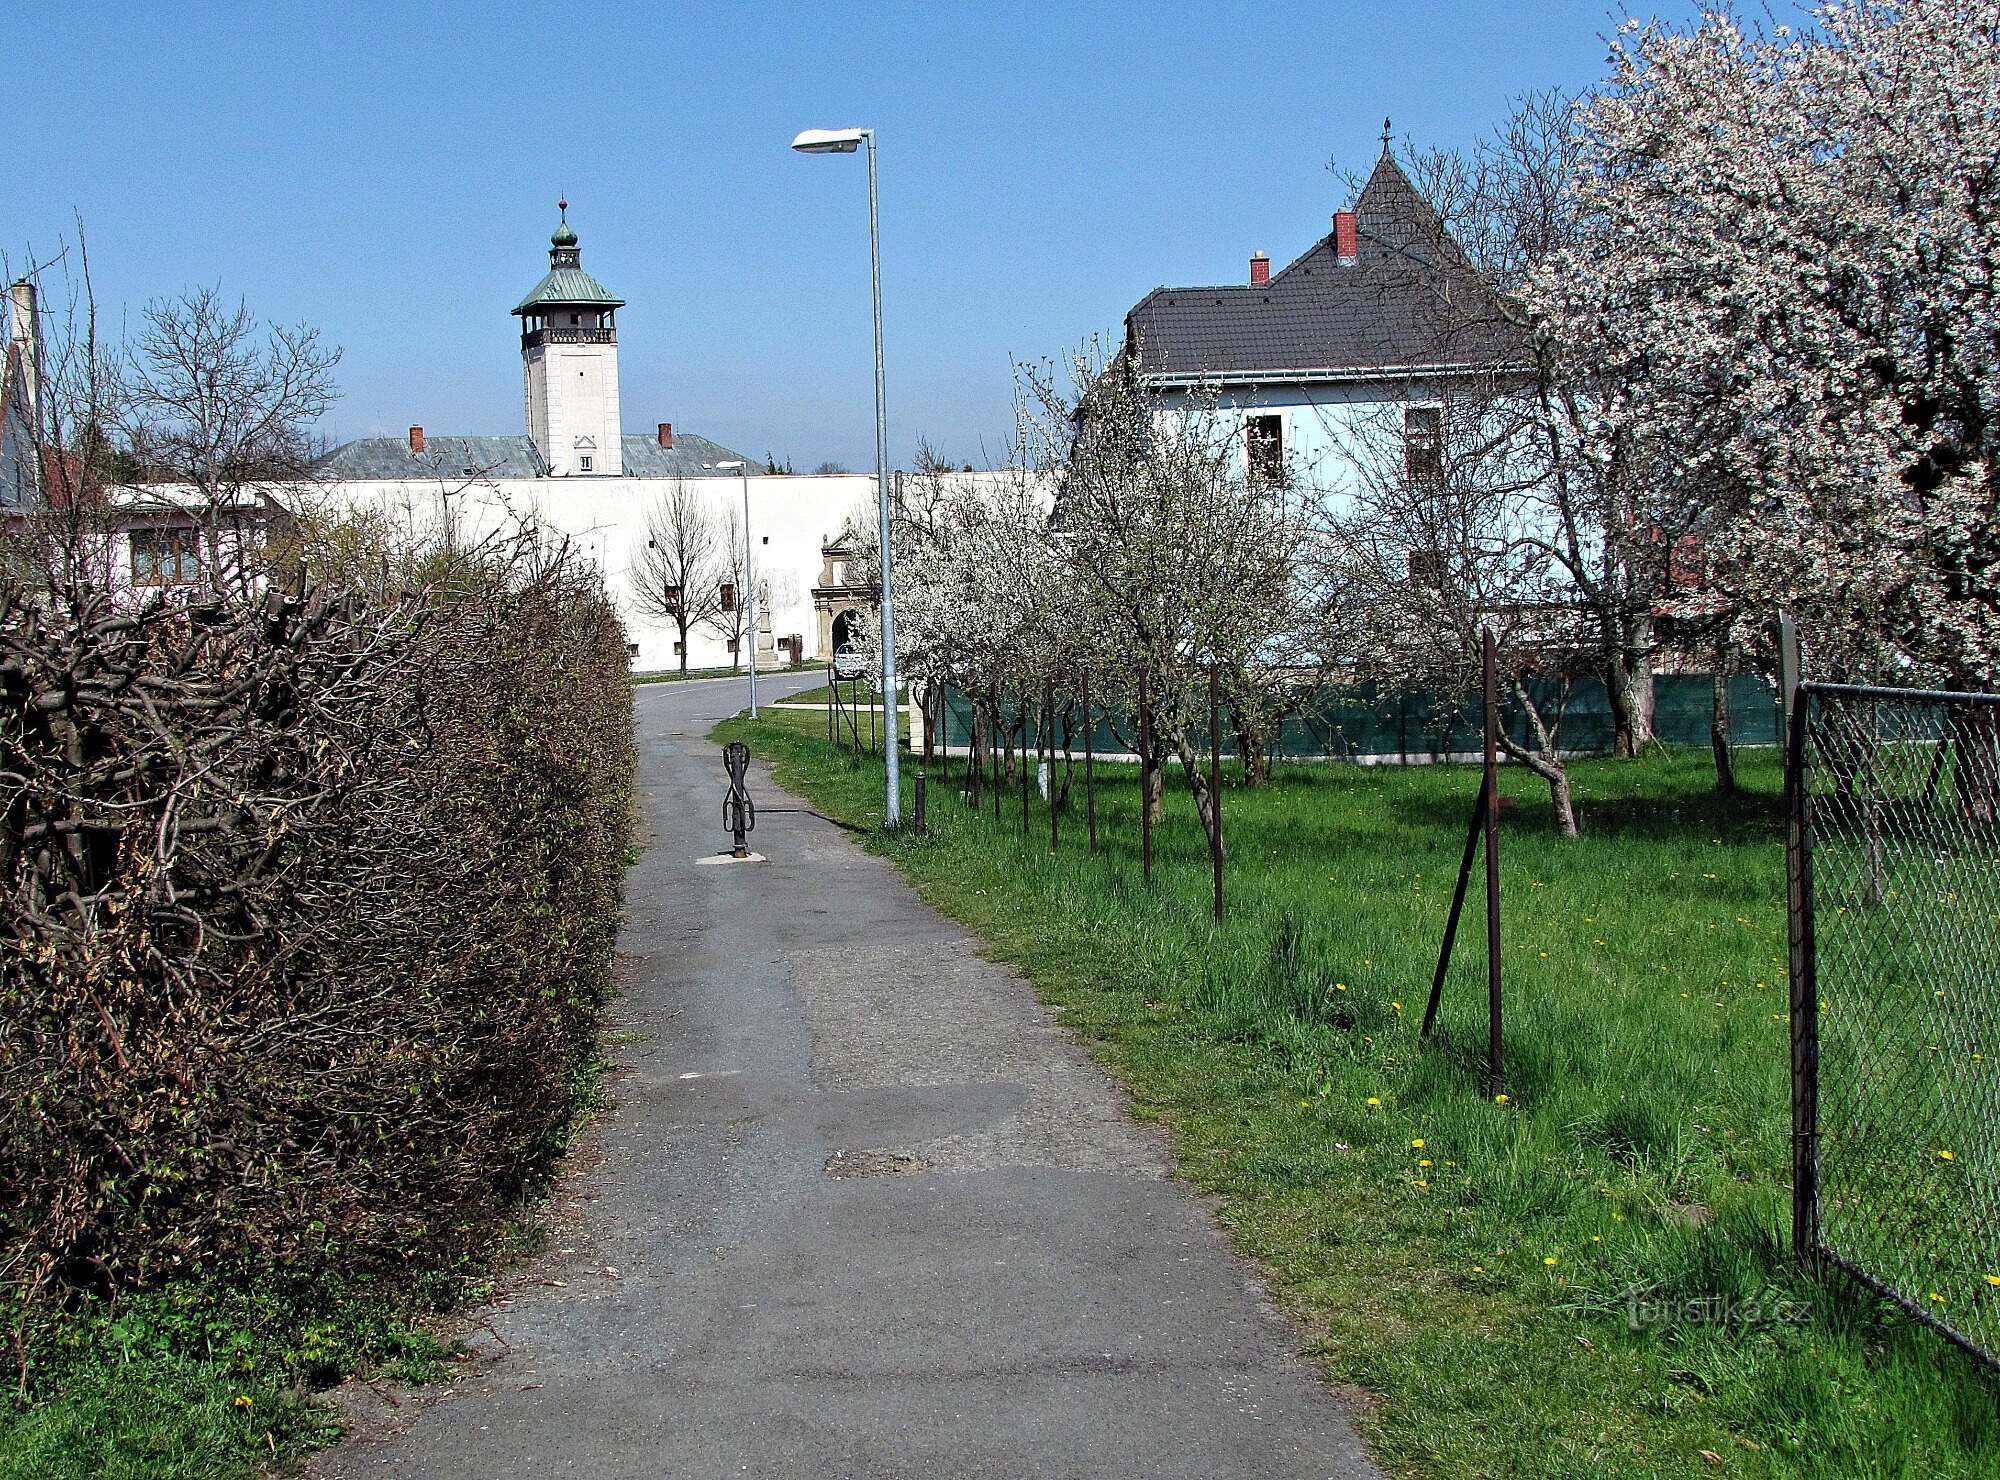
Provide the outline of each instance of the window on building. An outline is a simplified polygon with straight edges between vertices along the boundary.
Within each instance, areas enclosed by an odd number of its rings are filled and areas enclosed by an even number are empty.
[[[584,455],[580,457],[580,467],[582,471],[587,472],[593,471],[594,463],[594,458],[590,455]]]
[[[736,638],[731,638],[727,640],[727,650],[732,657],[738,654],[740,647],[740,640]]]
[[[682,587],[676,584],[665,587],[662,594],[664,608],[670,614],[678,614],[682,606]]]
[[[734,582],[723,582],[720,588],[720,610],[724,612],[733,612],[736,608],[736,588]]]
[[[197,531],[187,526],[132,530],[129,534],[131,577],[133,585],[146,586],[193,585],[199,578]]]
[[[1407,477],[1414,482],[1437,482],[1443,478],[1443,430],[1441,409],[1436,407],[1409,407],[1404,415],[1406,466]]]
[[[1676,541],[1669,557],[1669,581],[1673,587],[1683,589],[1699,589],[1706,584],[1707,578],[1705,541],[1698,535],[1685,535]]]
[[[1437,587],[1442,585],[1446,574],[1446,561],[1444,552],[1434,548],[1412,549],[1407,554],[1407,573],[1411,582]]]
[[[1280,484],[1285,481],[1285,471],[1282,417],[1276,415],[1261,415],[1246,418],[1246,440],[1249,472],[1253,478],[1270,485]]]
[[[683,651],[683,643],[676,641],[673,645],[673,655],[680,656]]]

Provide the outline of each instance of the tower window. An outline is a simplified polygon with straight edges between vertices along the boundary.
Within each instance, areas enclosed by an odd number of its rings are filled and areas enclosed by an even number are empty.
[[[580,465],[581,471],[586,472],[593,471],[594,463],[593,457],[589,455],[583,455],[580,459]]]
[[[720,610],[724,612],[733,612],[736,608],[736,589],[734,584],[730,582],[723,582],[720,588]]]

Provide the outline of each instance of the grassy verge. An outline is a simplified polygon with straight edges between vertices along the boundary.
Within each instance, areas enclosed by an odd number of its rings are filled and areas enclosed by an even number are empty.
[[[27,1333],[31,1359],[29,1401],[0,1400],[0,1477],[243,1477],[339,1437],[339,1416],[310,1395],[354,1372],[391,1380],[429,1381],[446,1371],[452,1349],[421,1326],[423,1314],[446,1307],[463,1292],[462,1282],[436,1275],[392,1292],[368,1288],[287,1290],[267,1282],[248,1288],[223,1280],[191,1281],[109,1302],[91,1298],[43,1319]]]
[[[1328,1373],[1381,1395],[1361,1420],[1390,1469],[1419,1476],[1987,1476],[2000,1472],[2000,1428],[1990,1382],[1946,1343],[1842,1285],[1801,1279],[1785,1259],[1789,1120],[1782,863],[1775,758],[1746,755],[1746,796],[1720,800],[1698,755],[1575,767],[1584,839],[1564,845],[1550,828],[1546,792],[1511,770],[1503,860],[1509,1059],[1505,1100],[1483,1094],[1484,968],[1475,900],[1433,1042],[1419,1043],[1419,1022],[1478,776],[1462,768],[1285,768],[1269,789],[1227,792],[1228,923],[1211,926],[1205,846],[1184,796],[1171,796],[1153,885],[1140,881],[1133,773],[1107,766],[1098,794],[1102,855],[1085,856],[1080,774],[1056,857],[1039,799],[1023,840],[1018,792],[976,814],[934,781],[929,839],[875,835],[929,901],[964,921],[1028,976],[1130,1089],[1137,1112],[1172,1126],[1181,1174],[1222,1200],[1224,1222],[1306,1327]],[[880,823],[879,760],[828,748],[811,715],[724,723],[823,811],[860,824]]]
[[[693,669],[683,673],[676,669],[634,674],[632,681],[635,686],[719,678],[739,677],[747,678],[747,671],[740,666]],[[760,677],[781,676],[788,673],[808,671],[823,671],[827,665],[823,662],[807,661],[795,667],[788,665],[778,668],[758,670]]]
[[[449,1377],[459,1348],[436,1333],[441,1316],[491,1296],[493,1270],[535,1253],[543,1236],[530,1208],[521,1220],[501,1223],[480,1255],[454,1267],[417,1267],[337,1285],[288,1285],[267,1277],[245,1281],[220,1272],[112,1300],[80,1295],[66,1308],[42,1312],[20,1331],[28,1358],[25,1392],[12,1365],[0,1397],[0,1480],[223,1480],[269,1473],[340,1439],[342,1419],[318,1394],[349,1378],[421,1384]],[[602,1104],[602,1059],[594,1056],[579,1066],[572,1087],[571,1139]]]

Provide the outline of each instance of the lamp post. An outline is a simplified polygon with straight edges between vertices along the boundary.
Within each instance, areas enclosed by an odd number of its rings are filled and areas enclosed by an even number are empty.
[[[885,824],[893,828],[900,824],[899,719],[895,658],[891,514],[886,425],[876,169],[877,140],[873,129],[851,128],[834,130],[806,130],[797,135],[791,146],[798,152],[812,154],[850,154],[865,144],[868,152],[869,215],[873,317],[881,594],[881,652],[880,675],[885,738]]]
[[[747,462],[734,460],[702,465],[707,469],[720,470],[734,469],[740,473],[742,487],[746,618],[749,637],[749,715],[754,720],[757,716],[756,681],[757,642],[758,634],[754,558],[751,531]]]

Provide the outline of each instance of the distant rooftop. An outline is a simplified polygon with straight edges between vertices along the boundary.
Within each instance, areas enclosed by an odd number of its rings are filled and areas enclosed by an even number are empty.
[[[320,467],[324,477],[340,480],[488,477],[495,478],[531,478],[545,476],[546,471],[527,436],[425,436],[422,452],[413,452],[406,437],[357,438],[331,451]],[[763,471],[763,463],[692,433],[676,431],[672,448],[662,448],[654,435],[626,434],[621,437],[622,476],[653,478],[737,477],[735,469],[721,471],[702,465],[742,460],[754,476]]]
[[[1386,148],[1356,202],[1350,256],[1342,256],[1338,228],[1265,283],[1156,289],[1126,315],[1128,342],[1139,344],[1144,374],[1172,378],[1282,377],[1290,372],[1387,373],[1420,367],[1490,365],[1509,356],[1513,335],[1502,325],[1498,299],[1439,223]]]

